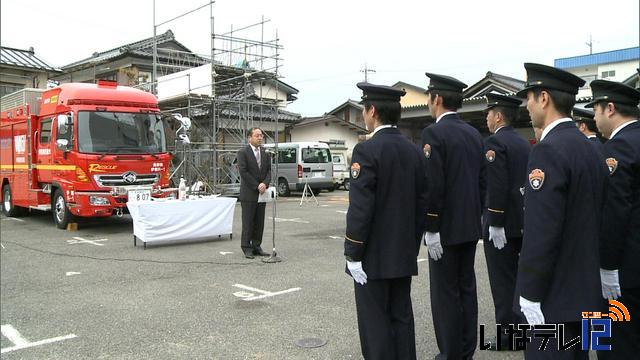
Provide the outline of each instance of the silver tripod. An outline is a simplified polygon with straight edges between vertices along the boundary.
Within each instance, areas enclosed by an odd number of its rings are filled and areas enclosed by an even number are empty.
[[[308,183],[307,177],[305,177],[305,184],[300,202],[300,207],[302,206],[303,202],[307,202],[311,201],[311,197],[315,202],[318,207],[319,203]]]

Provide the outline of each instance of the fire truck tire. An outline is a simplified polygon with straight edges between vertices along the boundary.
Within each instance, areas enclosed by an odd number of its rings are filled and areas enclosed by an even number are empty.
[[[2,213],[9,217],[17,217],[21,216],[25,214],[25,209],[20,207],[16,207],[13,202],[12,194],[11,189],[9,184],[5,184],[2,189]]]
[[[60,189],[57,189],[54,194],[53,202],[52,207],[53,218],[55,223],[58,228],[62,229],[66,229],[68,223],[73,222],[74,216],[70,212],[68,208],[62,192]]]

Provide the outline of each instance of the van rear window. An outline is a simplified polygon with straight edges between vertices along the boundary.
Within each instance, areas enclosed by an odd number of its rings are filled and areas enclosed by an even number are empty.
[[[306,163],[329,163],[331,158],[329,150],[325,148],[302,148],[302,161]]]

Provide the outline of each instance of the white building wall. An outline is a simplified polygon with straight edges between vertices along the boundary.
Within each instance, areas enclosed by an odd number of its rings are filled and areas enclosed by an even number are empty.
[[[620,82],[625,80],[636,72],[636,69],[640,66],[640,62],[636,60],[633,61],[628,61],[615,63],[590,65],[582,67],[565,69],[565,70],[586,80],[587,82],[584,87],[580,89],[577,97],[587,97],[592,95],[589,85],[590,81],[597,79],[602,79],[602,72],[614,70],[616,76],[603,78],[607,80]]]
[[[294,127],[291,131],[291,142],[312,141],[344,140],[347,149],[348,157],[350,158],[354,147],[358,142],[358,135],[356,131],[351,130],[347,127],[329,123],[329,126],[325,126],[325,121],[298,127]]]

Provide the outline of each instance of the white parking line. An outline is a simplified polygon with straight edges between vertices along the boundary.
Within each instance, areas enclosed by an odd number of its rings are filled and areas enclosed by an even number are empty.
[[[23,337],[21,335],[12,325],[8,324],[6,325],[1,325],[1,331],[2,335],[12,342],[15,346],[10,347],[1,349],[0,352],[2,354],[18,350],[42,345],[61,341],[77,337],[75,334],[71,334],[63,336],[46,339],[34,342],[30,342]]]
[[[90,240],[79,237],[73,237],[74,240],[67,240],[68,245],[69,244],[81,244],[85,243],[94,245],[99,246],[103,246],[105,245],[97,242],[107,241],[109,239],[106,239]]]
[[[21,222],[25,222],[25,220],[16,218],[8,217],[9,218],[5,218],[1,220],[9,220]]]
[[[252,291],[250,292],[237,292],[233,294],[236,296],[242,298],[243,301],[249,301],[261,299],[265,298],[284,294],[301,290],[302,289],[298,287],[276,292],[271,292],[255,288],[240,284],[236,284],[232,285],[241,289]],[[263,295],[255,296],[253,293],[259,293]]]
[[[286,222],[303,223],[307,224],[310,222],[308,221],[302,220],[299,218],[286,219],[284,218],[277,218],[276,216],[275,221],[278,222]],[[273,219],[273,217],[269,217],[269,219]]]
[[[344,237],[336,236],[329,236],[329,238],[337,240],[342,240],[343,238]]]
[[[1,242],[0,245],[2,248],[3,249],[5,249],[4,244],[3,246]]]
[[[345,214],[346,215],[348,211],[346,210],[342,211],[344,210],[336,210],[337,213]]]
[[[233,252],[225,251],[220,251],[219,254],[224,255],[222,256],[229,254],[233,254]]]

